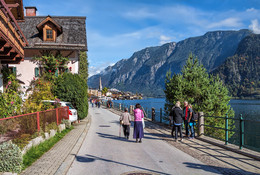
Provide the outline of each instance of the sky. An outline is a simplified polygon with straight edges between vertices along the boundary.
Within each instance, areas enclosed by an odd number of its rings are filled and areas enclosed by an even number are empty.
[[[43,16],[87,16],[86,23],[88,50],[89,72],[90,76],[100,72],[105,68],[114,64],[121,59],[126,59],[131,57],[133,53],[150,46],[158,46],[168,42],[177,42],[187,38],[202,35],[209,31],[224,30],[232,30],[249,29],[254,31],[255,33],[260,34],[260,0],[23,0],[24,6],[36,6],[38,10],[36,15]]]

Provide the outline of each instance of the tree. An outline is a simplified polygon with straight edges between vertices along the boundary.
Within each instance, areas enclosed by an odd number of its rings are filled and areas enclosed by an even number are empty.
[[[190,55],[187,61],[180,74],[174,74],[172,77],[170,72],[167,73],[165,83],[165,91],[166,99],[165,110],[170,111],[172,107],[178,100],[183,102],[185,100],[192,104],[195,111],[203,111],[205,115],[212,116],[225,116],[227,113],[229,117],[234,117],[234,112],[228,104],[231,98],[228,94],[229,93],[227,89],[220,80],[218,76],[209,75],[203,65],[199,64],[198,59],[193,59],[193,55]],[[213,125],[217,127],[224,127],[224,120],[218,120],[214,117],[210,118],[207,118],[207,125]],[[209,134],[215,133],[218,136],[223,136],[222,131],[217,132],[213,129],[208,129]]]
[[[87,82],[88,76],[88,65],[87,56],[86,52],[80,52],[79,63],[79,76]]]
[[[81,78],[78,74],[64,73],[63,75],[58,77],[55,82],[55,85],[53,89],[53,93],[54,93],[56,97],[63,101],[71,102],[73,106],[77,109],[79,119],[83,119],[83,118],[87,117],[88,111],[88,94],[87,90],[88,90],[87,86],[86,81]]]
[[[108,88],[106,87],[105,86],[102,90],[102,94],[106,95],[107,91],[108,93]]]

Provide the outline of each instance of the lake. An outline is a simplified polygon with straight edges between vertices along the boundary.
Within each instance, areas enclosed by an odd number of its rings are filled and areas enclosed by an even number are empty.
[[[230,103],[231,106],[235,112],[235,118],[239,118],[240,114],[242,114],[244,119],[249,119],[260,120],[260,100],[231,100]],[[165,99],[163,98],[146,98],[148,99],[136,100],[115,100],[112,102],[119,103],[129,106],[130,105],[134,105],[139,102],[144,109],[148,108],[150,111],[153,106],[156,110],[156,111],[160,109],[160,108],[164,109]]]

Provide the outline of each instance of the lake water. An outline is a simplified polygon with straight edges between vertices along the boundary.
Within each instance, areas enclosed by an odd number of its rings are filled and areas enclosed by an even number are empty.
[[[260,122],[260,100],[231,100],[230,103],[231,106],[235,112],[235,117],[237,118],[242,114],[244,119],[250,119],[259,120]],[[148,99],[136,100],[114,100],[115,103],[121,103],[121,104],[129,106],[130,105],[134,105],[139,102],[144,109],[148,108],[150,111],[153,106],[156,110],[156,111],[160,109],[160,108],[164,109],[165,99],[163,98],[146,98]]]

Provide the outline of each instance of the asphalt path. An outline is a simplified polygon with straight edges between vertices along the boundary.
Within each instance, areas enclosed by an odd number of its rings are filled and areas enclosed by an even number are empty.
[[[189,175],[201,175],[220,174],[219,172],[196,159],[161,140],[154,135],[145,131],[145,137],[142,143],[136,143],[132,136],[133,128],[132,126],[129,140],[119,136],[119,116],[105,109],[99,108],[90,108],[89,111],[92,117],[92,122],[90,128],[86,137],[67,174],[70,175],[85,175],[83,174],[92,175],[113,175],[128,174],[132,172],[138,173],[139,172],[154,174]],[[123,131],[121,135],[123,136]]]

